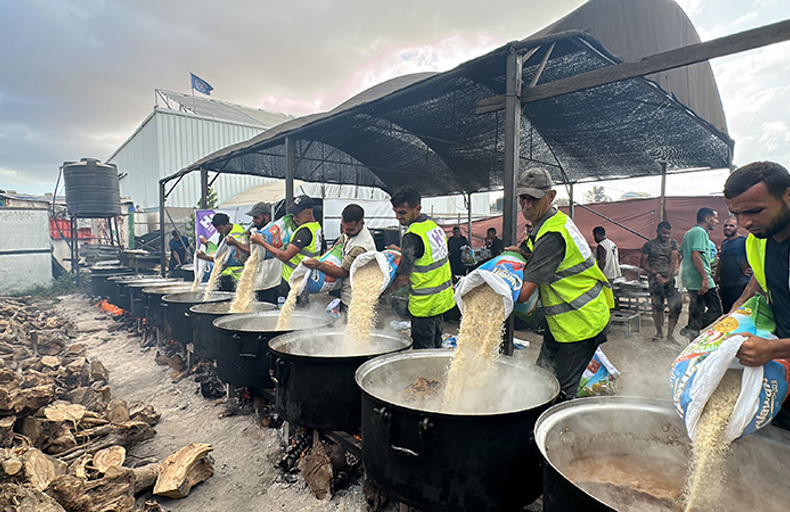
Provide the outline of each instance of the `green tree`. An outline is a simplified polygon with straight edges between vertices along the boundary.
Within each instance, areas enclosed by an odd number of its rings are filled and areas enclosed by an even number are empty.
[[[606,190],[604,186],[600,185],[595,185],[592,189],[588,190],[585,197],[587,203],[592,203],[611,202],[611,198],[606,194]]]

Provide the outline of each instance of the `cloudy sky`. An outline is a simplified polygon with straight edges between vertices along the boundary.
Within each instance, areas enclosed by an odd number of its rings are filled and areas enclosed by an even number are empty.
[[[169,0],[0,0],[0,188],[38,194],[52,192],[61,162],[92,156],[105,161],[153,109],[155,88],[190,92],[189,72],[197,74],[214,86],[213,98],[298,115],[327,110],[368,87],[394,76],[421,71],[443,71],[512,40],[522,39],[581,5],[583,1],[441,0],[385,2],[377,0],[251,0],[247,1]],[[736,163],[769,158],[790,166],[790,42],[712,61],[731,135],[736,142]],[[788,18],[787,0],[679,0],[704,41]],[[668,190],[671,194],[706,193],[721,189],[724,171],[692,179],[696,188],[690,189],[688,179],[670,179]],[[627,190],[658,191],[656,181],[641,179],[606,184],[610,195],[615,198]]]

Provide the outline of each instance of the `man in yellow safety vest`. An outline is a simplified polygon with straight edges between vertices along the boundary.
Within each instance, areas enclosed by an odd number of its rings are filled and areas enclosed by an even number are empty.
[[[551,205],[556,195],[549,172],[542,168],[534,167],[521,172],[515,190],[523,216],[534,225],[526,244],[530,252],[524,273],[519,302],[526,302],[537,289],[547,324],[537,364],[554,372],[558,379],[565,398],[569,399],[576,396],[582,375],[598,346],[606,341],[610,317],[610,309],[614,305],[611,285],[596,263],[596,259],[585,239],[571,219]],[[518,250],[513,246],[507,250]]]
[[[401,259],[396,272],[396,277],[386,292],[397,290],[408,283],[408,309],[410,317],[413,348],[440,348],[443,325],[443,314],[452,308],[455,304],[452,286],[452,273],[449,261],[449,253],[446,234],[437,224],[421,212],[421,193],[413,186],[406,186],[397,191],[391,198],[391,203],[399,223],[407,228],[401,242],[401,247],[391,246],[389,248],[401,250]]]
[[[753,274],[743,293],[731,307],[730,312],[735,311],[758,291],[767,296],[774,316],[777,339],[769,340],[745,333],[739,333],[746,338],[736,355],[744,366],[761,366],[773,359],[790,357],[790,175],[785,167],[773,162],[754,162],[741,167],[729,175],[724,187],[725,203],[744,228],[750,233],[746,241],[747,258]],[[790,430],[790,413],[785,405],[773,420],[774,425]]]

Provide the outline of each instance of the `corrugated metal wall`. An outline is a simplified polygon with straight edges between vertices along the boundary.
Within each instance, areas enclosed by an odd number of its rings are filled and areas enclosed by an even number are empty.
[[[262,132],[263,128],[202,118],[177,112],[157,109],[109,162],[117,165],[120,173],[128,173],[121,181],[121,195],[132,199],[136,206],[146,209],[159,208],[159,179],[175,172],[217,150],[253,137]],[[200,173],[192,173],[182,179],[167,199],[167,205],[174,207],[194,207],[200,198]],[[223,175],[213,185],[221,201],[261,182],[260,178],[249,176]]]

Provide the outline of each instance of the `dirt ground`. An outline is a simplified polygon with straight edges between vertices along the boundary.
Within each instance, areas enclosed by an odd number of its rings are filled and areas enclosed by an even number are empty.
[[[198,510],[207,512],[254,511],[308,512],[315,511],[366,511],[361,480],[324,501],[317,500],[309,491],[303,479],[286,478],[274,465],[282,455],[283,429],[262,428],[255,414],[218,418],[224,407],[217,402],[203,398],[196,382],[188,377],[174,384],[170,377],[171,368],[154,363],[155,349],[140,349],[140,336],[121,329],[111,332],[106,329],[115,322],[99,310],[85,295],[62,297],[56,311],[72,321],[80,334],[74,341],[87,345],[89,358],[100,360],[110,372],[110,385],[113,395],[129,401],[139,401],[152,405],[163,415],[155,428],[158,435],[132,449],[131,456],[142,458],[154,457],[160,461],[184,445],[195,442],[209,443],[213,446],[214,476],[194,488],[188,497],[180,500],[156,498],[164,508],[173,512]],[[618,382],[618,394],[669,398],[669,364],[683,348],[680,344],[650,341],[655,331],[651,317],[644,315],[640,330],[626,337],[623,327],[614,326],[608,342],[601,347],[611,361],[623,374]],[[529,348],[516,351],[515,357],[535,361],[542,337],[532,332],[516,331],[516,337],[530,342]],[[447,322],[445,332],[457,332],[457,323]],[[390,502],[383,511],[396,512],[398,505]],[[140,506],[150,495],[144,496],[139,499]],[[541,510],[537,503],[528,510]],[[685,325],[685,311],[680,324]]]

